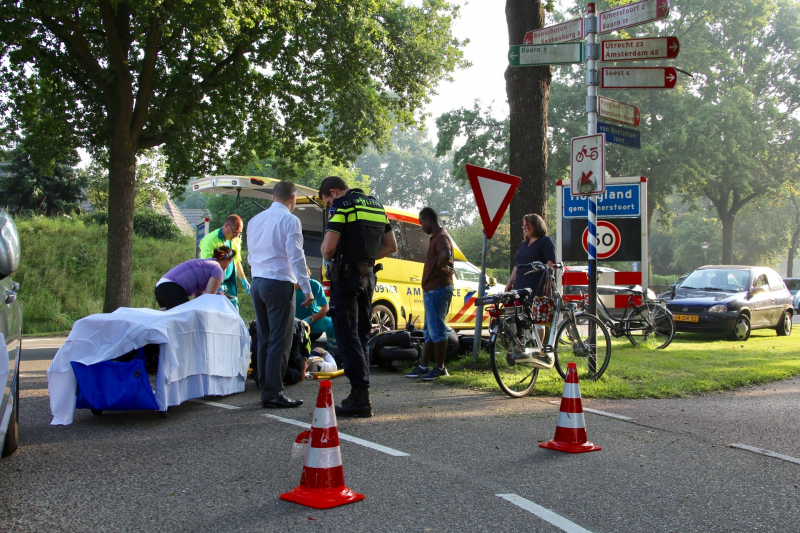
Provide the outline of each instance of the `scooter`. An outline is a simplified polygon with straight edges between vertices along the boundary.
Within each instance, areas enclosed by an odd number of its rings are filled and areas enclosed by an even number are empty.
[[[387,369],[395,368],[394,361],[403,361],[397,366],[406,366],[418,361],[421,356],[424,343],[424,332],[416,329],[415,325],[419,317],[409,314],[404,330],[392,331],[377,333],[368,341],[367,345],[371,364]],[[451,328],[447,328],[448,340],[448,356],[457,354],[459,349],[459,342],[457,334]],[[402,318],[406,319],[405,309],[401,311]]]

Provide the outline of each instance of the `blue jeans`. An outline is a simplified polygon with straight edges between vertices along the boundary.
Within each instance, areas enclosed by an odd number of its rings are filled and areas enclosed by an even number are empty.
[[[431,291],[427,291],[423,293],[423,299],[425,315],[425,319],[423,329],[425,342],[442,342],[447,340],[446,327],[446,319],[450,306],[454,289],[454,285],[450,285]]]

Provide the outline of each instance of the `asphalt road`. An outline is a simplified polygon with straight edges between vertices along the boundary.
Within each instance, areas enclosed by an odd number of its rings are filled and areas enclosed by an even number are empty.
[[[340,443],[347,486],[366,495],[364,501],[329,510],[313,510],[277,498],[299,484],[303,460],[290,458],[291,443],[302,429],[266,414],[310,424],[319,384],[308,380],[286,392],[307,402],[296,410],[268,410],[260,408],[259,395],[252,384],[241,394],[208,400],[231,408],[192,402],[174,408],[165,420],[153,412],[106,413],[98,418],[81,409],[70,426],[51,426],[45,373],[59,341],[26,339],[21,379],[21,448],[0,464],[0,531],[189,531],[193,532],[246,531],[519,531],[548,532],[795,531],[800,521],[800,460],[798,419],[797,404],[800,380],[791,380],[770,386],[683,400],[584,401],[584,408],[632,418],[625,420],[586,411],[588,438],[604,448],[598,452],[573,455],[544,450],[536,444],[554,437],[559,398],[510,399],[501,394],[455,389],[440,383],[425,383],[375,369],[372,374],[374,419],[339,421],[339,432],[408,454],[400,457],[348,441]],[[730,446],[739,443],[787,455],[781,459]],[[345,378],[334,380],[334,400],[340,400],[349,392]]]

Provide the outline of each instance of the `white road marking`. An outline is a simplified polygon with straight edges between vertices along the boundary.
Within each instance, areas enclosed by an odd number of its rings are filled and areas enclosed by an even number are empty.
[[[599,415],[613,418],[625,421],[629,421],[633,418],[625,416],[597,410],[586,408],[584,408],[584,411]]]
[[[593,409],[587,408],[583,408],[583,412],[588,412],[599,415],[613,418],[625,421],[631,421],[633,418],[625,416]],[[561,401],[550,401],[551,404],[560,405]]]
[[[797,464],[800,464],[800,459],[767,450],[743,444],[735,443],[730,445],[731,447],[741,449],[770,457],[779,459]]]
[[[188,401],[203,404],[222,408],[229,409],[240,409],[240,407],[222,403],[201,399],[192,399]]]
[[[516,494],[497,494],[495,495],[535,515],[567,533],[591,533],[590,531],[574,523],[550,510],[539,505]]]
[[[397,457],[401,457],[410,456],[407,453],[394,449],[375,443],[339,432],[338,433],[339,439],[357,444],[369,448]],[[269,414],[264,414],[263,416],[275,419],[282,422],[308,429],[312,428],[311,424]]]

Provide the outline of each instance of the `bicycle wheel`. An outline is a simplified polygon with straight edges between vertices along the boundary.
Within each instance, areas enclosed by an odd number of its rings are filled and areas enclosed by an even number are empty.
[[[645,345],[662,350],[671,343],[674,337],[675,329],[673,318],[664,307],[654,302],[646,302],[632,310],[625,316],[625,334],[633,345]]]
[[[599,319],[592,315],[582,313],[576,315],[574,324],[568,319],[562,322],[558,329],[557,340],[554,347],[556,368],[561,377],[565,379],[568,363],[576,363],[579,380],[595,380],[602,376],[608,365],[611,354],[611,344],[607,329]],[[589,344],[589,337],[593,330],[595,334],[595,343]]]
[[[533,388],[538,376],[539,369],[515,364],[511,359],[515,343],[506,330],[501,329],[498,333],[495,341],[490,348],[490,360],[493,373],[498,384],[503,392],[512,397],[517,398],[528,395]],[[525,347],[531,346],[531,340],[526,340]]]

